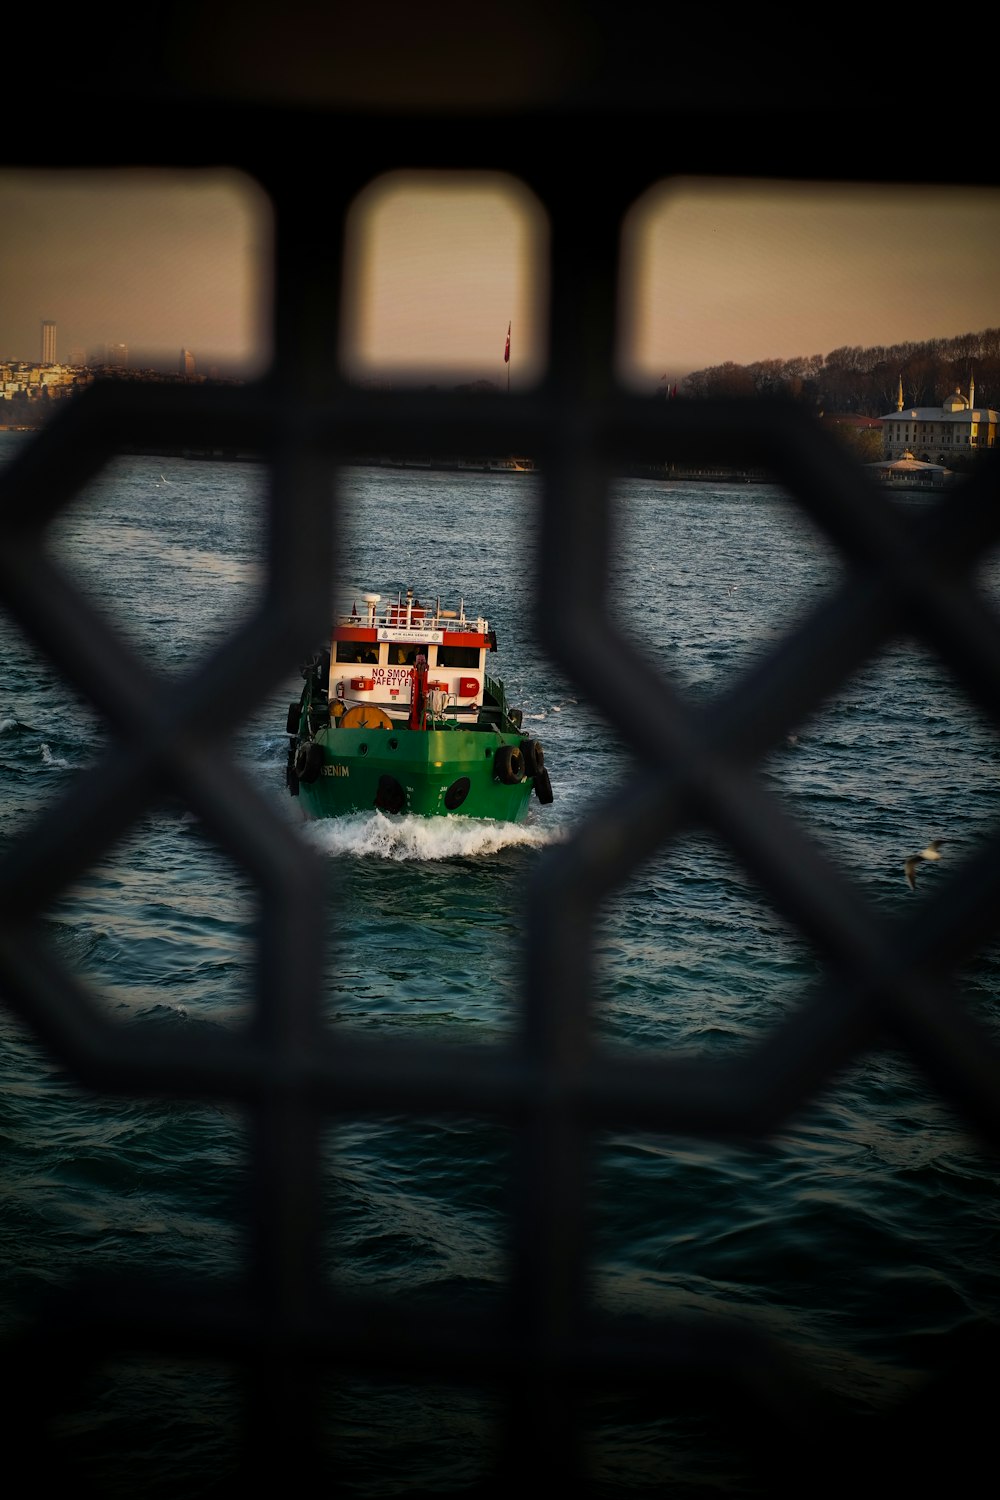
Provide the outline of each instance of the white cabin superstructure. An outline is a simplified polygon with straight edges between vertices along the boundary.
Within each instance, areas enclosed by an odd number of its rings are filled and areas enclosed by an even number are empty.
[[[457,609],[443,609],[439,602],[426,607],[409,590],[389,602],[373,592],[361,596],[361,611],[357,603],[335,617],[331,639],[328,696],[332,715],[337,716],[356,705],[373,705],[395,720],[408,720],[415,676],[421,656],[426,663],[426,711],[429,719],[445,719],[474,724],[484,703],[487,651],[496,650],[496,637],[485,618],[466,618],[463,599]]]

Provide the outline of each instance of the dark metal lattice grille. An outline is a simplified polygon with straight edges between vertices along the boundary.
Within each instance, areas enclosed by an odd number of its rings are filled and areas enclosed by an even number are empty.
[[[796,1464],[821,1436],[826,1454],[860,1451],[784,1350],[733,1325],[710,1340],[681,1322],[624,1324],[587,1308],[588,1157],[597,1132],[628,1127],[705,1139],[760,1140],[867,1049],[891,1041],[905,1049],[957,1113],[994,1148],[1000,1140],[996,1048],[955,996],[954,973],[1000,927],[1000,833],[974,854],[912,922],[886,923],[753,775],[762,757],[868,660],[904,631],[930,647],[989,718],[1000,717],[1000,625],[970,580],[1000,531],[995,464],[915,523],[889,506],[842,449],[797,408],[771,403],[654,403],[622,393],[612,380],[620,215],[664,166],[635,152],[629,181],[608,182],[601,214],[501,131],[465,131],[461,149],[444,150],[440,132],[407,130],[407,165],[521,168],[550,217],[550,369],[537,392],[504,397],[353,390],[336,375],[337,267],[301,182],[273,176],[249,127],[244,165],[272,192],[276,217],[275,362],[265,379],[242,388],[96,387],[61,412],[1,477],[0,589],[6,609],[67,680],[108,719],[115,745],[2,859],[0,975],[5,1000],[85,1086],[115,1093],[226,1101],[243,1107],[252,1126],[248,1281],[221,1295],[178,1283],[80,1283],[51,1299],[7,1354],[17,1385],[17,1441],[47,1445],[85,1370],[104,1355],[133,1348],[230,1360],[246,1384],[246,1472],[262,1479],[318,1463],[318,1373],[361,1370],[498,1386],[510,1399],[496,1483],[530,1468],[537,1482],[587,1492],[579,1457],[582,1390],[605,1379],[642,1382],[664,1396],[703,1380],[729,1419],[745,1417],[782,1461],[771,1478],[795,1486]],[[338,557],[338,469],[359,453],[422,456],[466,451],[521,452],[537,457],[544,505],[536,580],[539,635],[553,663],[596,705],[633,751],[641,769],[630,786],[540,861],[523,956],[523,1027],[511,1046],[466,1049],[333,1036],[323,1026],[323,871],[236,766],[230,741],[250,709],[320,637]],[[612,483],[629,463],[698,459],[766,468],[841,551],[846,575],[838,591],[729,691],[696,708],[621,639],[606,601]],[[829,980],[745,1057],[720,1063],[614,1054],[595,1044],[596,980],[586,934],[602,902],[645,858],[700,824],[728,844],[780,910],[828,960]],[[115,453],[145,445],[254,451],[269,471],[269,583],[260,611],[190,677],[166,689],[95,614],[44,551],[44,526]],[[37,916],[164,792],[180,797],[258,888],[261,918],[251,1025],[223,1038],[121,1034],[44,947]],[[422,1304],[403,1316],[325,1285],[320,1269],[320,1137],[332,1120],[370,1112],[487,1117],[512,1127],[517,1141],[509,1314],[496,1322]],[[342,220],[360,183],[399,160],[354,157],[327,209]]]

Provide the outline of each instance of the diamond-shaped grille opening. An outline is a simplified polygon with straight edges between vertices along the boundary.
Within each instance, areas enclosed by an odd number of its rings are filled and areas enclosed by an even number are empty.
[[[548,225],[539,201],[523,182],[506,173],[442,171],[389,171],[367,183],[352,202],[345,227],[341,363],[348,378],[361,384],[409,386],[448,383],[473,391],[494,384],[509,389],[511,346],[502,329],[489,322],[488,305],[482,294],[481,259],[486,255],[496,290],[502,290],[510,311],[517,389],[538,385],[545,368]],[[496,349],[492,383],[482,373],[484,360],[478,356],[470,370],[468,351],[477,340]],[[450,288],[451,314],[445,327],[432,314],[433,295],[444,279]],[[487,450],[479,456],[496,461],[508,455]],[[443,448],[437,458],[454,457]]]
[[[508,1125],[470,1117],[429,1119],[422,1111],[404,1117],[356,1119],[329,1132],[325,1147],[326,1251],[330,1284],[340,1295],[350,1290],[378,1294],[396,1302],[430,1306],[440,1303],[450,1317],[466,1306],[471,1314],[497,1311],[507,1298],[509,1220],[512,1143]]]
[[[844,566],[831,543],[777,484],[737,477],[689,482],[667,479],[630,482],[627,491],[618,486],[613,506],[614,548],[608,567],[615,622],[639,651],[697,702],[725,689],[735,676],[767,656],[804,614],[823,601],[844,578]]]
[[[1000,729],[965,693],[935,655],[914,639],[896,640],[850,677],[788,742],[765,760],[766,780],[797,820],[838,860],[877,907],[902,914],[909,888],[904,877],[904,860],[936,839],[943,840],[939,862],[922,861],[914,873],[918,893],[932,890],[995,829],[1000,808],[995,772],[1000,758]],[[957,796],[960,807],[946,828],[941,825],[941,804]]]
[[[345,1495],[384,1494],[475,1494],[489,1491],[502,1451],[502,1406],[494,1392],[430,1379],[413,1384],[391,1380],[377,1381],[360,1377],[341,1382],[327,1380],[323,1385],[323,1443],[330,1473],[335,1476],[339,1491]],[[413,1476],[424,1476],[417,1488]]]
[[[155,154],[132,163],[102,159],[99,153],[87,163],[34,164],[33,170],[7,158],[3,172],[5,210],[10,227],[4,273],[12,297],[16,266],[30,265],[19,291],[26,306],[52,295],[48,287],[59,284],[61,308],[55,352],[42,361],[85,372],[112,372],[122,380],[181,375],[195,384],[234,377],[255,378],[267,367],[272,351],[270,279],[274,231],[272,207],[253,172],[214,161],[207,165],[156,161]],[[192,366],[183,361],[186,351],[165,340],[162,313],[167,311],[198,345]],[[53,413],[72,397],[58,380],[47,384],[43,410]],[[88,299],[84,291],[92,257],[98,257],[104,289]],[[0,360],[34,358],[22,348],[4,348]],[[130,301],[135,317],[121,316]],[[30,416],[35,421],[39,405],[33,401]],[[11,401],[22,422],[25,410]]]
[[[6,767],[13,771],[0,811],[0,845],[5,846],[38,816],[39,809],[60,798],[87,764],[88,748],[102,744],[105,732],[100,718],[91,705],[83,701],[62,672],[38,650],[32,648],[14,622],[5,616],[0,617],[0,640],[8,669],[0,701],[0,754]],[[28,714],[26,702],[41,695],[47,708],[43,714]]]
[[[584,1460],[594,1495],[611,1497],[626,1490],[638,1496],[672,1493],[695,1496],[703,1493],[750,1497],[772,1494],[780,1466],[770,1461],[750,1423],[764,1417],[758,1410],[746,1421],[747,1406],[734,1398],[723,1424],[718,1421],[718,1391],[707,1397],[694,1378],[683,1389],[665,1382],[643,1389],[615,1388],[584,1398]]]
[[[84,1386],[73,1419],[61,1418],[53,1424],[52,1443],[38,1454],[43,1474],[56,1454],[52,1479],[74,1475],[86,1493],[113,1495],[148,1488],[152,1476],[163,1494],[189,1492],[193,1474],[211,1475],[217,1489],[236,1483],[239,1470],[239,1434],[243,1414],[239,1389],[231,1370],[213,1362],[151,1361],[140,1356],[99,1366]]]
[[[593,1299],[602,1312],[641,1319],[692,1319],[709,1324],[731,1320],[777,1339],[844,1402],[887,1407],[939,1364],[948,1341],[942,1336],[961,1296],[948,1269],[961,1259],[977,1299],[993,1296],[992,1213],[956,1215],[955,1195],[944,1191],[929,1201],[922,1187],[930,1177],[944,1183],[950,1174],[990,1174],[990,1160],[954,1112],[941,1104],[905,1057],[890,1050],[867,1057],[829,1081],[767,1140],[751,1148],[725,1145],[713,1148],[678,1137],[638,1134],[602,1135],[595,1148]],[[899,1188],[890,1217],[885,1212],[885,1173],[889,1165]],[[910,1248],[908,1257],[885,1253],[897,1234]],[[738,1218],[729,1209],[737,1197],[744,1210]]]
[[[166,454],[125,456],[112,462],[49,527],[49,545],[54,559],[90,602],[131,645],[139,662],[173,679],[191,671],[259,607],[265,578],[266,537],[264,508],[266,473],[259,464]],[[151,600],[148,581],[153,574],[170,583]],[[155,538],[147,525],[150,513],[159,518]]]
[[[234,1029],[248,1024],[256,956],[257,900],[248,878],[206,838],[196,818],[180,805],[156,807],[117,848],[107,851],[60,895],[47,914],[52,954],[89,990],[99,1008],[118,1024],[137,1026],[175,1023],[186,1028]]]
[[[451,820],[440,828],[370,818],[360,814],[328,824],[306,824],[301,835],[329,863],[333,901],[327,920],[328,958],[324,1016],[331,1028],[399,1038],[420,1038],[451,1045],[472,1045],[509,1039],[515,1027],[519,1000],[519,975],[516,965],[497,965],[497,954],[519,941],[525,926],[524,906],[533,852],[550,840],[549,830],[534,825],[515,835],[502,828],[484,828],[474,820]],[[499,886],[494,874],[496,861],[513,870],[523,869],[523,878]],[[464,871],[461,903],[455,898],[455,873]],[[443,990],[440,979],[443,967],[452,970],[454,978]]]
[[[600,997],[595,1033],[610,1046],[720,1058],[752,1048],[797,1002],[800,994],[822,969],[821,956],[777,910],[728,848],[699,829],[685,829],[668,847],[652,856],[604,901],[594,924],[595,993]]]
[[[689,370],[686,389],[700,396],[787,396],[808,402],[826,361],[847,366],[886,413],[896,410],[899,369],[890,357],[899,347],[890,331],[876,341],[865,332],[875,325],[891,330],[894,310],[905,304],[941,233],[949,248],[949,275],[972,286],[992,274],[993,246],[1000,231],[1000,198],[993,183],[818,181],[779,178],[684,175],[661,179],[639,194],[624,217],[622,243],[623,299],[617,370],[634,389],[663,376],[662,392],[668,396],[678,368]],[[819,351],[801,347],[800,325],[828,301],[831,311],[828,338]],[[903,229],[907,250],[873,265],[867,256],[894,229]],[[850,287],[853,314],[846,318],[839,312],[839,294]],[[844,395],[858,393],[857,380]]]

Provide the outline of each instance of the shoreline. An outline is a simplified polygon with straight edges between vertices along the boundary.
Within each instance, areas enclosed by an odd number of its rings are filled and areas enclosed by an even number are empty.
[[[535,477],[540,471],[530,458],[491,459],[417,459],[403,460],[366,456],[348,460],[351,466],[373,469],[449,473],[471,473]],[[727,468],[723,467],[635,464],[623,469],[618,478],[646,480],[663,483],[722,483],[765,485],[779,483],[772,473],[756,468]],[[124,455],[235,463],[264,462],[259,453],[210,448],[124,448],[118,451]],[[875,480],[877,488],[884,491],[939,493],[952,489],[969,475],[953,473],[947,482],[895,478]],[[43,431],[45,425],[0,424],[0,433],[26,433]]]

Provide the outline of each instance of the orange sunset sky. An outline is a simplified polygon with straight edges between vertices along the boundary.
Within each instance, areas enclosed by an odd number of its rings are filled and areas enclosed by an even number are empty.
[[[838,347],[920,341],[1000,326],[1000,193],[987,189],[897,188],[709,182],[678,179],[653,191],[632,211],[623,241],[619,374],[641,390],[707,366],[828,353]],[[194,352],[197,370],[251,375],[267,364],[270,225],[267,201],[253,183],[233,173],[37,173],[0,171],[0,359],[37,360],[42,319],[57,323],[57,358],[116,342],[129,346],[131,364],[152,357],[174,366],[182,346]],[[351,375],[507,380],[502,349],[511,323],[511,387],[536,381],[545,362],[545,221],[527,191],[508,178],[389,178],[362,194],[351,223],[341,359]]]

